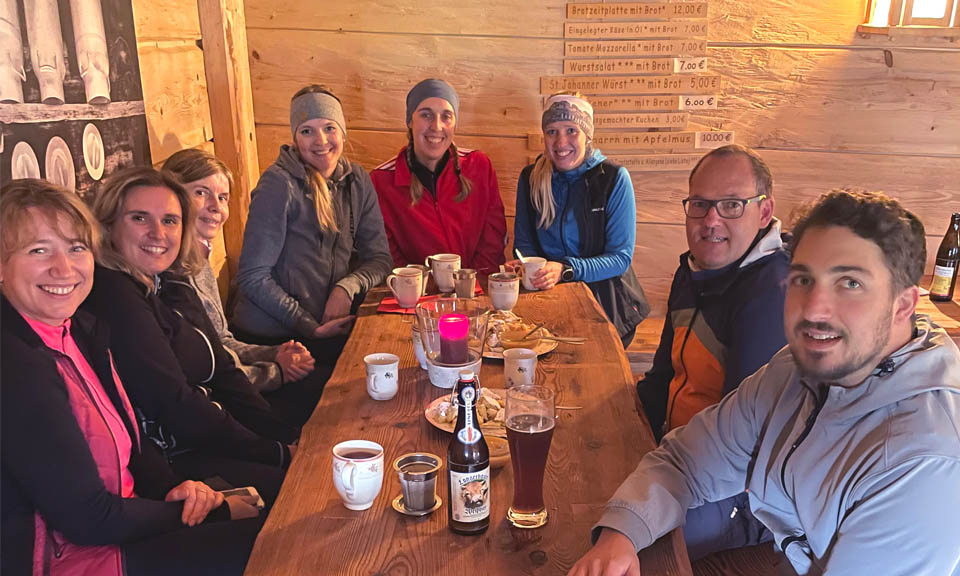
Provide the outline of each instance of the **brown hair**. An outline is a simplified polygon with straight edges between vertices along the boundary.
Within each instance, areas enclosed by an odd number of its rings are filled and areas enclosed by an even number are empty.
[[[201,269],[204,261],[199,249],[199,244],[196,240],[194,223],[195,213],[193,204],[186,190],[179,181],[168,172],[159,171],[151,167],[142,166],[127,168],[116,173],[104,182],[100,188],[93,203],[93,212],[108,235],[121,216],[125,199],[129,192],[135,188],[143,186],[151,186],[167,188],[174,193],[181,207],[182,217],[181,223],[182,231],[180,250],[170,269],[183,274],[194,275]],[[154,290],[154,282],[144,273],[135,269],[127,262],[116,248],[108,241],[104,245],[99,262],[106,267],[130,274],[144,285],[148,293]]]
[[[837,226],[847,228],[860,237],[875,243],[882,251],[886,265],[891,273],[893,289],[897,292],[918,284],[922,276],[926,260],[925,228],[916,216],[902,207],[900,203],[881,192],[841,189],[834,189],[803,208],[793,228],[792,246],[794,250],[800,243],[804,235],[812,228]]]
[[[552,176],[555,169],[545,150],[537,159],[530,173],[529,182],[531,204],[539,215],[537,227],[543,229],[548,228],[554,220],[556,210],[552,194]],[[556,96],[573,96],[588,101],[579,91],[559,91],[548,96],[547,100]],[[592,139],[588,138],[585,149],[585,159],[592,155]]]
[[[410,189],[411,205],[415,205],[422,197],[424,187],[412,169],[415,158],[414,142],[412,129],[408,127],[408,143],[406,155],[407,167],[411,168],[410,173],[411,178],[410,185]],[[459,158],[458,148],[452,141],[449,150],[454,169],[459,181],[460,187],[459,191],[454,201],[458,203],[463,201],[468,197],[472,190],[472,181],[462,173]],[[455,117],[455,121],[460,120]]]
[[[192,148],[178,151],[171,156],[164,162],[162,169],[175,175],[182,184],[189,184],[216,174],[221,174],[226,177],[228,184],[228,189],[232,194],[233,188],[233,175],[228,166],[214,155],[202,149]]]
[[[694,176],[702,164],[709,158],[718,158],[734,156],[744,157],[750,162],[754,174],[756,195],[765,195],[771,199],[773,195],[773,179],[769,167],[759,154],[751,148],[736,144],[730,144],[711,150],[700,159],[691,171],[688,180],[688,186],[692,181]]]
[[[29,214],[30,210],[38,210],[51,225],[58,228],[58,233],[66,239],[63,229],[59,229],[59,217],[63,216],[74,228],[80,240],[98,257],[101,249],[102,235],[99,224],[87,205],[74,192],[40,179],[20,179],[6,183],[0,191],[0,261],[6,261],[11,253],[21,249],[33,239],[33,217]]]
[[[334,211],[332,195],[326,180],[323,176],[300,156],[296,141],[294,141],[294,150],[304,167],[307,175],[307,185],[313,191],[314,203],[319,225],[322,229],[334,232],[338,230]],[[328,95],[340,102],[339,98],[328,88],[322,84],[310,84],[297,91],[291,99],[291,102],[301,95],[312,93],[320,93]]]

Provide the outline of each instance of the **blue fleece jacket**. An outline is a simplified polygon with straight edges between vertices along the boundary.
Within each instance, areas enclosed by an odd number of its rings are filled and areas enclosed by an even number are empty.
[[[629,267],[632,259],[636,236],[636,213],[634,191],[628,171],[624,167],[619,168],[615,185],[606,207],[607,220],[606,229],[606,253],[593,257],[579,257],[579,231],[572,206],[571,188],[586,172],[606,159],[599,150],[595,150],[579,167],[567,172],[554,171],[551,182],[553,200],[556,207],[556,217],[548,228],[532,229],[530,214],[532,208],[529,201],[530,189],[529,182],[520,179],[517,193],[514,246],[525,256],[539,255],[553,261],[568,262],[573,269],[575,281],[593,282],[622,275]],[[543,250],[542,255],[537,248],[537,239]],[[540,217],[535,214],[534,222]]]

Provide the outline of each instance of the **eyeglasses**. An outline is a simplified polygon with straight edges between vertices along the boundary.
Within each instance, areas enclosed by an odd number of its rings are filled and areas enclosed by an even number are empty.
[[[768,197],[764,193],[757,196],[745,199],[733,198],[728,198],[716,200],[711,200],[696,198],[687,198],[682,201],[685,213],[688,217],[698,219],[706,217],[711,207],[715,207],[719,216],[726,219],[737,219],[742,216],[748,203],[761,201]]]

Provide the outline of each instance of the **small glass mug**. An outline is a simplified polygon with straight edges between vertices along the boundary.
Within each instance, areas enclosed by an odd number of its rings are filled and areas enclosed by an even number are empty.
[[[477,271],[472,269],[461,268],[453,273],[454,279],[456,296],[459,298],[473,298],[475,294]]]

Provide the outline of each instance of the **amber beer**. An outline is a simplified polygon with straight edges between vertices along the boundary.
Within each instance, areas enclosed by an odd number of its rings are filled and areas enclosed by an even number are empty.
[[[490,473],[489,450],[479,426],[476,411],[476,402],[479,396],[479,385],[472,370],[462,370],[454,392],[458,414],[453,436],[448,448],[447,459],[448,463],[447,470],[449,492],[448,509],[449,528],[455,533],[471,535],[486,532],[490,521]]]
[[[506,412],[506,425],[514,478],[514,498],[506,516],[513,526],[523,528],[537,528],[547,523],[547,512],[543,497],[543,484],[547,461],[555,425],[554,393],[551,389],[540,386],[515,387],[507,391]]]
[[[937,252],[933,280],[930,290],[930,300],[943,301],[952,300],[960,266],[960,213],[953,213],[951,222]]]

